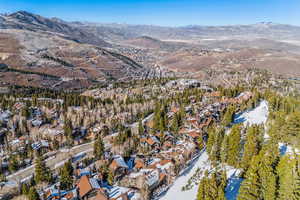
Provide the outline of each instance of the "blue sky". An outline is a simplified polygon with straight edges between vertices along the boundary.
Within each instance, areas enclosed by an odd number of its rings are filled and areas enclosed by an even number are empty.
[[[13,12],[20,10],[24,10],[48,17],[57,17],[69,21],[115,22],[119,23],[138,24],[148,24],[168,26],[201,25],[218,25],[241,24],[251,24],[264,21],[288,24],[300,25],[300,0],[121,0],[36,0],[0,0],[0,13]]]

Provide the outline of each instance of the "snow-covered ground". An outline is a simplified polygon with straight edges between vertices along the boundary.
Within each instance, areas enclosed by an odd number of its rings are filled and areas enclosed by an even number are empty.
[[[246,111],[235,115],[233,122],[233,124],[238,124],[242,123],[245,125],[243,126],[250,125],[248,126],[254,125],[258,125],[262,124],[266,125],[269,113],[268,102],[264,100],[260,102],[260,103],[257,107],[251,110]],[[269,136],[265,130],[264,138],[269,140]]]
[[[295,154],[299,155],[300,154],[300,150],[296,148],[294,148],[290,145],[285,144],[283,143],[280,143],[278,144],[279,148],[281,157],[282,156],[288,154],[293,155],[291,154]]]
[[[189,179],[193,176],[198,168],[202,170],[210,169],[211,164],[210,166],[208,155],[206,151],[200,155],[200,157],[193,163],[192,163],[190,167],[184,170],[181,174],[182,175],[178,177],[170,188],[165,195],[160,198],[160,200],[185,200],[183,199],[190,200],[195,200],[197,195],[198,188],[199,187],[195,186],[191,189],[190,190],[182,191],[182,187],[186,185],[187,184]]]
[[[225,190],[225,196],[227,200],[236,200],[236,198],[238,194],[239,189],[243,179],[239,177],[241,172],[241,170],[230,166],[225,166],[226,173],[228,182],[226,187]]]
[[[268,102],[264,100],[260,102],[259,106],[251,110],[247,111],[246,111],[235,116],[234,121],[233,123],[235,124],[244,123],[244,125],[265,124],[268,118],[269,112],[268,106]]]
[[[226,185],[225,192],[225,196],[227,200],[235,200],[237,197],[241,183],[242,183],[243,179],[238,176],[234,174],[228,179],[227,187]]]

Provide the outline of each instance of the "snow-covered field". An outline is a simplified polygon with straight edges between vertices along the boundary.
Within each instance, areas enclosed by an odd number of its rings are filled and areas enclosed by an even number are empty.
[[[195,200],[197,195],[198,188],[199,187],[195,186],[191,189],[190,190],[182,191],[182,187],[186,185],[188,181],[195,173],[198,168],[202,169],[200,170],[205,170],[210,168],[210,165],[208,155],[206,151],[201,154],[201,156],[187,169],[176,179],[174,183],[170,188],[165,195],[160,198],[160,200]]]
[[[264,100],[260,102],[259,106],[258,106],[252,110],[246,111],[242,113],[235,116],[234,121],[233,123],[236,124],[243,123],[244,125],[265,124],[268,118],[269,112],[268,106],[268,102]]]

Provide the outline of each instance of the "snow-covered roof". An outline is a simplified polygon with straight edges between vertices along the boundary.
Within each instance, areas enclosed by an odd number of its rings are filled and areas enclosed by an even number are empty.
[[[163,164],[160,163],[156,165],[156,167],[162,170],[166,170],[173,166],[173,163],[172,162],[168,162]]]
[[[117,155],[113,157],[114,159],[120,167],[128,168],[127,164],[125,163],[127,162],[125,162],[123,157],[119,155]]]
[[[90,178],[89,181],[92,187],[92,188],[96,189],[100,189],[101,188],[99,184],[97,179],[95,178]]]
[[[136,178],[143,175],[144,173],[143,174],[140,170],[140,172],[134,172],[130,173],[129,177],[132,178]]]
[[[42,123],[42,121],[37,119],[33,120],[31,121],[33,122],[31,122],[33,126],[40,126]]]
[[[108,196],[110,199],[115,198],[117,198],[121,196],[122,194],[127,193],[130,191],[130,188],[122,187],[118,186],[114,186],[109,190],[108,191]]]
[[[48,141],[44,140],[40,140],[42,141],[38,141],[32,144],[31,145],[34,150],[37,150],[41,148],[42,147],[49,147],[49,145]]]
[[[155,184],[159,181],[159,171],[157,170],[152,171],[150,174],[147,175],[146,179],[146,183],[150,186],[151,186]]]

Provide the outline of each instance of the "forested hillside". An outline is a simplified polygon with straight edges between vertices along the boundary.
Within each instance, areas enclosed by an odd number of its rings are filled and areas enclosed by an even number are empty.
[[[223,117],[222,124],[214,124],[208,132],[208,139],[206,147],[213,169],[205,172],[206,176],[200,181],[199,186],[197,200],[222,199],[231,199],[246,200],[244,199],[255,200],[261,199],[268,200],[278,199],[283,200],[300,198],[299,188],[300,186],[300,172],[299,168],[300,160],[299,154],[300,114],[300,100],[299,95],[283,96],[271,91],[267,91],[256,94],[256,98],[246,104],[237,107],[233,106],[228,108]],[[247,124],[235,123],[235,113],[240,111],[246,108],[251,109],[255,108],[263,100],[268,101],[268,109],[269,113],[267,122],[260,124]],[[226,177],[225,166],[230,166],[236,168],[240,175],[231,177]],[[225,194],[228,189],[226,187],[231,178],[238,183],[233,185],[235,190],[235,194]],[[254,116],[258,118],[261,116]]]

